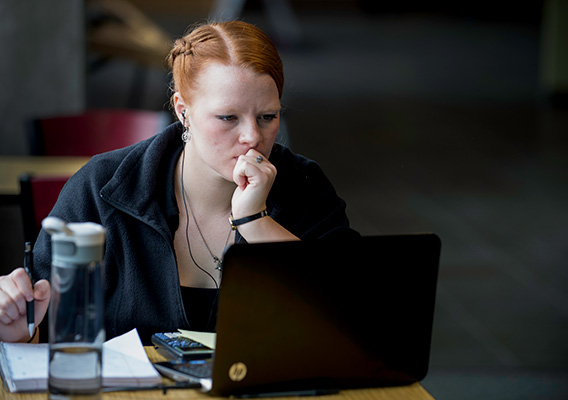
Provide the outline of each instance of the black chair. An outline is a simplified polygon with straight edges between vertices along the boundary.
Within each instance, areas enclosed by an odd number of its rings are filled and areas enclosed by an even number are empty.
[[[20,176],[20,202],[22,215],[24,236],[24,241],[34,244],[41,228],[41,224],[44,218],[47,217],[57,200],[61,190],[69,178],[69,176],[36,176],[24,174]]]

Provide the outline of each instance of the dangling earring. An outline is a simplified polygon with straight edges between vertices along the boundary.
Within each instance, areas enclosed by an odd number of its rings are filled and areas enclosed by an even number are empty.
[[[183,127],[184,127],[182,135],[182,140],[184,143],[188,143],[191,139],[191,134],[189,130],[189,127],[186,126],[185,115],[185,110],[182,111],[183,123]]]

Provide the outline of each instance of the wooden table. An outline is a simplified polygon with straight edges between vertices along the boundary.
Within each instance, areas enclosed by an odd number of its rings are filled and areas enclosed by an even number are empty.
[[[65,157],[43,156],[0,156],[0,195],[5,196],[16,196],[20,193],[19,182],[19,176],[24,173],[29,173],[39,175],[72,175],[89,160],[89,157]]]
[[[418,383],[406,386],[398,387],[346,390],[342,391],[338,394],[322,396],[317,397],[318,400],[430,400],[434,398]],[[102,399],[157,399],[172,400],[203,399],[201,400],[224,399],[209,396],[196,389],[175,389],[173,390],[168,390],[164,396],[161,390],[156,390],[121,392],[103,393]],[[46,400],[46,393],[9,393],[4,389],[0,389],[0,399],[13,400]],[[166,360],[152,347],[150,346],[145,348],[151,361],[155,362]],[[287,397],[281,399],[293,399],[293,397]]]

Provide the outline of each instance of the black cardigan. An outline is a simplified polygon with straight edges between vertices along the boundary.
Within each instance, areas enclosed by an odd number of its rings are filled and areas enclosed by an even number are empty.
[[[171,198],[174,194],[172,190],[172,155],[179,154],[181,147],[181,123],[175,123],[150,139],[128,147],[95,156],[68,181],[50,215],[58,217],[68,222],[97,222],[107,229],[105,256],[105,326],[108,339],[122,334],[136,327],[143,342],[149,344],[151,335],[156,332],[175,331],[179,328],[190,329],[181,297],[173,240],[178,212],[174,210],[174,225],[171,221]],[[292,233],[304,240],[340,235],[358,235],[349,227],[344,201],[338,197],[332,185],[315,162],[296,154],[276,143],[270,157],[278,172],[267,201],[269,215]],[[34,279],[49,279],[51,260],[50,236],[42,230],[34,248]],[[47,327],[43,322],[42,339],[46,339]],[[236,241],[244,241],[238,234]]]

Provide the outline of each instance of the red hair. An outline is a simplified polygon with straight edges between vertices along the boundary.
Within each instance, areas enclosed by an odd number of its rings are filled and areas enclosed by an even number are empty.
[[[276,84],[280,99],[282,94],[284,79],[282,62],[274,45],[268,36],[260,29],[253,25],[240,21],[228,21],[230,22],[210,23],[199,26],[181,38],[176,40],[168,58],[168,62],[172,72],[172,80],[171,89],[189,97],[198,84],[197,80],[200,73],[205,67],[214,62],[248,68],[258,73],[266,73],[271,76]]]

